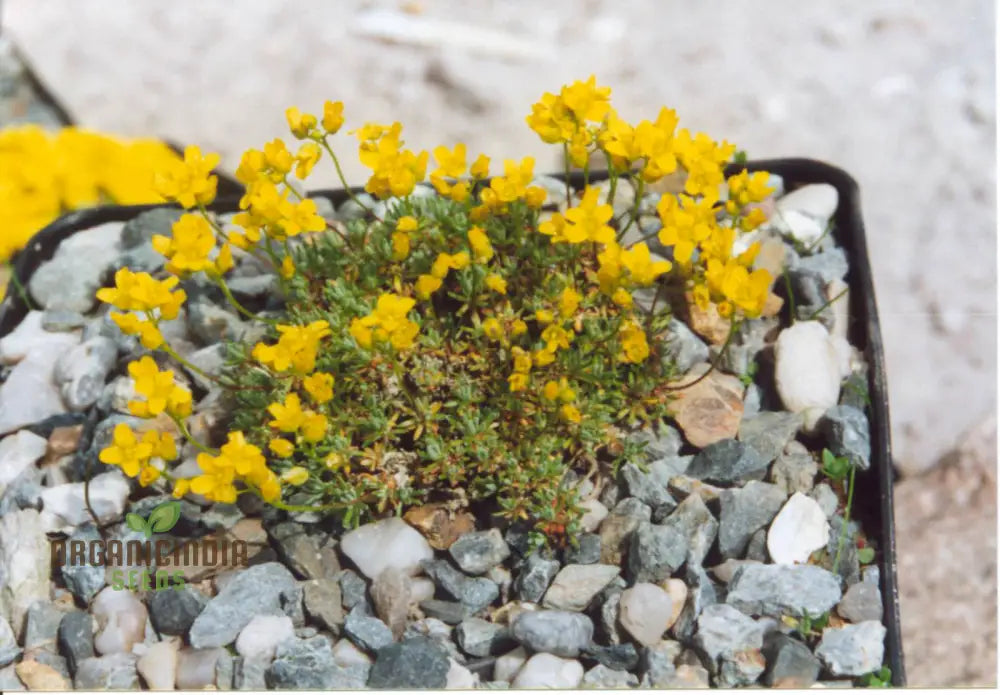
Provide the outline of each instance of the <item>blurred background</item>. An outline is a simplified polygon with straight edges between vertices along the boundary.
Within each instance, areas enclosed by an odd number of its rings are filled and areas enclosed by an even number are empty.
[[[223,167],[233,171],[243,150],[288,135],[283,110],[292,105],[316,113],[325,99],[344,101],[348,129],[365,121],[402,121],[408,145],[419,149],[460,141],[497,159],[534,154],[539,172],[561,168],[555,149],[542,144],[523,121],[540,94],[591,74],[612,89],[612,102],[625,119],[654,118],[662,104],[677,109],[682,125],[734,143],[752,158],[799,156],[827,161],[852,173],[860,187],[888,367],[894,457],[901,476],[896,489],[903,638],[910,685],[996,685],[996,433],[997,385],[995,5],[987,0],[953,0],[949,3],[790,1],[739,4],[710,0],[694,3],[641,0],[458,1],[454,0],[295,2],[176,0],[170,3],[60,0],[3,0],[0,11],[0,123],[55,120],[57,114],[12,92],[13,46],[79,124],[124,137],[155,136],[221,153]],[[348,155],[346,173],[351,184],[363,184],[365,170]],[[336,177],[316,172],[316,185],[336,185]],[[343,153],[354,147],[346,135],[340,135]]]

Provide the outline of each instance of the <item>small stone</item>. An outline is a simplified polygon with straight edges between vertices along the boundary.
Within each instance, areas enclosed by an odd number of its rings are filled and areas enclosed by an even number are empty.
[[[644,683],[649,687],[656,688],[665,687],[661,685],[676,674],[676,663],[682,651],[682,645],[678,642],[671,640],[661,640],[643,649],[641,669]]]
[[[597,530],[608,514],[608,509],[599,501],[595,499],[583,501],[580,505],[584,512],[580,520],[580,525],[582,530],[589,533]]]
[[[4,667],[11,663],[22,653],[13,631],[8,622],[4,617],[0,616],[0,667]]]
[[[108,523],[123,518],[130,489],[128,479],[117,469],[99,474],[90,480],[89,495],[90,504],[101,523]],[[92,519],[85,502],[85,487],[83,482],[58,485],[45,489],[42,494],[43,510],[58,516],[71,526],[77,526]]]
[[[377,618],[363,615],[354,610],[347,617],[344,623],[344,633],[357,645],[363,649],[374,652],[385,646],[394,643],[393,633],[383,621]]]
[[[367,585],[363,579],[352,570],[347,569],[340,572],[338,577],[343,605],[348,610],[352,609],[359,604],[363,604],[367,602]]]
[[[577,660],[561,658],[549,653],[538,653],[528,659],[512,681],[512,686],[516,688],[533,689],[549,688],[568,689],[579,687],[583,680],[584,672],[583,666]]]
[[[152,625],[159,633],[169,635],[185,635],[195,620],[209,602],[209,598],[188,585],[178,590],[152,592],[149,601],[149,615]]]
[[[68,589],[85,604],[89,603],[94,596],[105,586],[106,573],[104,566],[93,566],[88,563],[76,564],[67,563],[60,566],[61,575]],[[102,540],[93,524],[83,524],[76,529],[70,537],[68,547],[74,542],[89,543]]]
[[[511,682],[527,660],[527,651],[522,647],[518,647],[497,658],[494,667],[494,671],[493,680]]]
[[[729,585],[725,602],[750,615],[763,615],[779,618],[786,615],[802,617],[804,610],[812,616],[817,616],[829,610],[841,600],[840,580],[828,570],[812,565],[778,565],[748,564],[738,569]]]
[[[588,565],[600,562],[601,552],[601,540],[599,535],[592,533],[583,533],[576,537],[577,545],[568,547],[565,552],[565,563],[571,564]]]
[[[189,640],[192,646],[197,648],[223,646],[233,642],[239,633],[255,615],[288,615],[294,619],[294,614],[301,611],[302,590],[291,573],[282,564],[270,562],[252,566],[237,573],[205,607],[193,622],[189,632]]]
[[[278,645],[275,658],[266,674],[267,685],[273,689],[337,690],[363,687],[369,671],[368,665],[343,666],[336,663],[331,642],[326,636],[321,635],[306,639],[287,640]]]
[[[83,314],[73,311],[54,310],[42,312],[40,323],[42,329],[51,332],[68,332],[83,328],[87,323],[87,319]]]
[[[137,655],[130,653],[115,653],[102,656],[85,659],[81,661],[74,675],[74,688],[80,690],[136,690],[139,685],[137,669]]]
[[[655,525],[648,522],[640,522],[636,530],[631,536],[628,555],[628,569],[633,580],[638,582],[661,581],[667,578],[683,564],[688,554],[688,539],[682,531],[672,526]]]
[[[424,614],[430,618],[434,618],[450,625],[456,625],[460,623],[469,615],[470,611],[461,602],[455,601],[449,601],[434,599],[431,599],[420,602],[419,607]]]
[[[709,672],[701,666],[697,665],[682,664],[677,667],[673,675],[660,682],[657,687],[665,689],[706,689],[710,687]]]
[[[679,380],[669,383],[673,387],[694,384],[675,392],[676,398],[671,405],[672,412],[685,437],[692,445],[701,448],[718,441],[736,436],[743,413],[743,387],[738,378],[715,371],[696,383],[692,383],[709,369],[709,365],[704,363],[691,369],[689,373]]]
[[[796,492],[807,493],[812,489],[814,480],[818,470],[818,463],[801,443],[793,440],[787,444],[784,450],[777,458],[771,468],[771,481],[788,494],[792,494]]]
[[[620,474],[622,483],[630,496],[655,509],[664,508],[667,513],[675,508],[677,503],[667,490],[671,478],[678,474],[677,470],[673,468],[664,461],[658,460],[647,464],[647,470],[643,471],[637,464],[628,463],[622,467]]]
[[[778,486],[751,480],[744,487],[722,491],[720,498],[719,552],[726,558],[734,558],[742,556],[752,535],[769,524],[784,504],[786,495]]]
[[[593,632],[593,623],[585,614],[563,611],[541,610],[521,613],[514,620],[512,626],[512,636],[523,645],[533,650],[566,657],[575,657],[590,643]]]
[[[834,455],[848,457],[852,465],[861,470],[866,470],[870,467],[871,449],[869,422],[863,411],[849,405],[838,405],[828,409],[818,423],[818,427],[825,435],[829,448]]]
[[[716,304],[710,303],[706,309],[701,309],[694,300],[692,293],[688,292],[685,295],[689,317],[689,324],[692,330],[697,334],[708,340],[711,345],[720,346],[724,344],[730,332],[731,322],[729,318],[724,318],[719,315]],[[687,377],[692,376],[690,369]]]
[[[827,483],[820,483],[808,492],[808,496],[812,499],[816,501],[827,518],[832,518],[836,512],[839,505],[839,499],[837,495]]]
[[[419,530],[427,539],[432,548],[440,550],[447,550],[461,535],[475,530],[475,519],[469,513],[451,513],[441,505],[430,504],[412,508],[404,515],[403,519]]]
[[[775,380],[778,393],[786,409],[794,413],[806,412],[808,427],[816,411],[824,411],[837,403],[841,379],[837,355],[826,329],[822,324],[816,321],[799,321],[781,331],[775,345]]]
[[[68,680],[53,667],[35,660],[25,660],[15,665],[15,673],[29,690],[58,691],[71,690],[71,685]]]
[[[751,560],[755,560],[759,562],[769,562],[766,546],[767,536],[767,530],[762,528],[755,532],[751,537],[747,545],[746,554],[746,559]]]
[[[65,612],[52,603],[45,601],[36,601],[29,608],[26,619],[23,644],[25,651],[31,651],[37,649],[43,649],[54,653],[57,647],[56,642],[58,629]]]
[[[540,602],[550,584],[560,569],[560,565],[557,560],[545,558],[541,553],[536,552],[527,557],[518,575],[513,584],[514,593],[523,601]]]
[[[260,659],[269,660],[273,659],[278,644],[287,639],[294,639],[295,631],[291,619],[287,616],[276,616],[258,615],[252,617],[248,624],[240,631],[235,643],[236,652],[245,659]]]
[[[318,579],[328,575],[328,569],[333,570],[330,574],[336,573],[340,568],[336,564],[335,555],[332,550],[323,548],[317,536],[308,534],[302,524],[291,522],[285,522],[275,526],[268,531],[284,563],[288,567],[299,577],[305,579]],[[332,564],[325,556],[333,554]]]
[[[58,339],[49,341],[53,344],[38,348],[16,364],[0,386],[0,436],[64,413],[66,409],[59,391],[53,379],[55,365],[63,353],[78,342],[77,337],[69,334],[46,334]]]
[[[612,583],[602,594],[601,600],[600,617],[601,627],[607,641],[613,645],[620,644],[622,640],[619,630],[618,618],[621,594],[626,585],[622,579],[619,584]]]
[[[821,640],[815,651],[816,656],[821,660],[828,671],[835,676],[860,676],[878,670],[883,663],[886,628],[878,621],[866,621],[857,624],[824,629]]]
[[[825,223],[836,211],[839,201],[838,190],[830,184],[824,183],[817,184],[807,184],[777,199],[776,210],[783,215],[791,211],[798,212]],[[801,240],[805,243],[812,243]]]
[[[640,582],[622,592],[619,611],[619,622],[640,644],[647,646],[658,643],[668,628],[673,612],[673,603],[669,594],[659,586],[648,583]]]
[[[97,401],[103,390],[108,376],[116,363],[118,352],[115,342],[102,336],[96,336],[74,347],[62,354],[55,367],[54,374],[55,382],[59,385],[64,402],[72,411],[84,411]]]
[[[630,433],[629,438],[644,444],[648,462],[678,456],[684,441],[680,433],[673,427],[660,420],[645,426],[634,432]]]
[[[483,657],[500,654],[512,648],[515,644],[510,635],[509,631],[506,627],[477,618],[469,618],[462,621],[455,629],[456,640],[463,651],[472,656]]]
[[[391,567],[401,570],[408,574],[414,574],[420,569],[422,561],[432,559],[434,555],[433,550],[421,534],[401,519],[393,517],[361,526],[347,533],[341,538],[340,549],[358,568],[367,578],[374,579],[386,568]]]
[[[450,669],[449,655],[446,649],[435,640],[425,637],[414,637],[385,647],[379,650],[367,684],[369,688],[390,689],[444,688],[447,683],[447,675]]]
[[[494,566],[499,564],[510,555],[510,550],[498,529],[492,529],[488,531],[465,533],[450,546],[448,550],[454,560],[463,571],[469,574],[482,574]]]
[[[765,471],[768,464],[754,449],[735,439],[722,439],[703,448],[694,458],[687,472],[690,477],[715,483],[731,483],[754,477]]]
[[[671,362],[680,373],[687,373],[695,364],[709,362],[709,347],[691,331],[686,324],[671,317],[665,336],[666,343],[663,358],[665,362]]]
[[[337,579],[327,578],[311,580],[303,583],[303,601],[305,610],[309,616],[323,627],[338,635],[340,628],[344,621],[344,617],[342,605],[342,596],[340,583]],[[362,593],[365,588],[362,584]]]
[[[359,666],[370,667],[373,662],[372,658],[367,653],[357,648],[349,639],[340,639],[333,647],[332,651],[335,663],[342,667]]]
[[[120,250],[121,222],[110,222],[75,234],[63,240],[58,246],[52,259],[44,262],[33,272],[27,286],[33,300],[45,309],[88,313],[96,302],[96,292],[101,286],[101,279],[110,259],[115,257]]]
[[[663,523],[663,527],[676,530],[687,539],[687,547],[686,560],[688,564],[700,566],[714,541],[718,530],[718,522],[708,508],[700,495],[689,495]]]
[[[778,513],[768,531],[767,549],[774,563],[781,565],[789,565],[807,562],[812,552],[825,547],[829,539],[829,526],[825,512],[814,499],[797,492],[791,496]]]
[[[125,591],[116,591],[108,586],[96,596],[91,606],[91,612],[98,622],[98,631],[94,639],[94,646],[98,654],[105,655],[130,652],[135,644],[144,641],[147,616],[147,609],[134,593]]]
[[[399,639],[405,630],[407,617],[412,597],[410,577],[398,569],[388,568],[378,575],[372,583],[371,593],[376,615],[389,627],[394,639]]]
[[[188,330],[193,337],[203,345],[210,345],[226,341],[234,341],[241,340],[247,331],[247,326],[236,313],[206,299],[189,300],[186,305],[187,312],[186,321]]]
[[[809,272],[818,276],[824,284],[841,283],[849,271],[849,265],[846,252],[843,248],[834,247],[821,252],[795,258],[793,263],[789,265],[790,270]],[[838,302],[846,306],[849,304],[847,296],[839,298]],[[839,291],[833,293],[830,299],[838,294]]]
[[[763,642],[763,631],[756,622],[731,606],[722,604],[705,607],[697,622],[698,628],[694,638],[696,647],[706,655],[716,672],[717,684],[722,687],[733,687],[739,685],[751,685],[763,673],[765,666],[763,657],[760,652]]]
[[[467,577],[445,560],[430,560],[423,563],[424,570],[432,580],[446,592],[463,604],[470,615],[476,613],[492,603],[499,595],[499,588],[494,582],[482,577]]]
[[[545,593],[542,605],[547,608],[570,611],[583,611],[598,593],[608,585],[620,572],[619,567],[614,565],[592,564],[587,565],[571,564],[559,571],[551,585]]]
[[[803,689],[811,687],[817,679],[820,668],[820,662],[812,653],[808,646],[790,636],[772,632],[765,640],[764,653],[768,666],[764,681],[770,687]]]
[[[737,570],[742,567],[749,564],[761,564],[756,560],[730,558],[711,569],[712,574],[720,581],[726,584],[731,582]]]
[[[453,659],[449,659],[449,670],[446,676],[446,689],[457,689],[470,690],[475,688],[479,682],[479,677]]]
[[[147,689],[154,690],[174,690],[176,681],[176,675],[179,659],[177,641],[171,640],[152,644],[138,660],[136,666],[138,674],[142,677]]]
[[[639,683],[639,679],[635,675],[622,670],[613,670],[601,664],[599,664],[585,673],[582,680],[581,687],[586,688],[595,688],[604,689],[636,687]]]
[[[666,591],[672,602],[672,609],[667,628],[668,630],[672,627],[679,617],[685,605],[688,594],[688,590],[687,586],[683,580],[676,578],[671,578],[661,583],[660,587]]]
[[[0,497],[2,497],[7,487],[21,476],[24,472],[32,467],[47,453],[47,442],[44,438],[26,430],[23,430],[3,438],[0,442]]]
[[[793,438],[802,424],[803,419],[801,414],[787,412],[765,411],[751,417],[744,417],[740,424],[739,431],[739,440],[756,451],[762,460],[769,464],[777,458]]]
[[[881,593],[878,585],[866,581],[862,581],[850,586],[837,606],[837,614],[853,623],[859,623],[867,621],[881,621],[883,614],[883,607]]]
[[[613,513],[608,516],[600,526],[599,533],[601,540],[601,562],[605,564],[620,565],[628,547],[630,537],[640,524],[641,519],[628,515]]]

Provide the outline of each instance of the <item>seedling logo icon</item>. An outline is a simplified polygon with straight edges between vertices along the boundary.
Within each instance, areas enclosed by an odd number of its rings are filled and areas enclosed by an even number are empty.
[[[164,533],[170,531],[177,523],[181,514],[181,503],[175,500],[162,503],[153,509],[150,513],[148,519],[134,513],[126,513],[126,525],[134,531],[143,532],[146,538],[150,539],[153,533]]]

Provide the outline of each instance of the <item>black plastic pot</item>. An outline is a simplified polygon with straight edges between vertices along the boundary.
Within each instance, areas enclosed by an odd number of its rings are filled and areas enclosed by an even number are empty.
[[[728,175],[745,168],[751,171],[765,170],[782,176],[788,190],[810,183],[829,183],[839,191],[839,205],[835,215],[834,236],[847,253],[850,267],[847,282],[851,286],[849,340],[864,353],[869,365],[869,410],[872,444],[871,469],[858,475],[853,516],[860,519],[879,553],[880,580],[884,604],[883,622],[887,629],[886,660],[892,671],[892,685],[899,687],[906,685],[900,627],[892,488],[894,477],[891,454],[889,410],[882,341],[860,204],[860,192],[857,182],[842,170],[824,163],[806,159],[777,159],[755,161],[729,168]],[[147,210],[172,206],[140,205],[136,206],[111,206],[73,212],[62,217],[40,231],[14,259],[13,268],[20,285],[26,288],[30,277],[43,262],[51,258],[62,241],[75,233],[106,222],[126,221]],[[28,307],[12,282],[0,307],[0,338],[12,331],[26,315]],[[337,205],[349,198],[346,190],[320,190],[311,195],[326,198]],[[236,211],[238,197],[218,199],[210,208],[217,212]],[[577,187],[583,184],[582,173],[570,176],[571,185]],[[592,181],[602,178],[597,174],[590,177]]]

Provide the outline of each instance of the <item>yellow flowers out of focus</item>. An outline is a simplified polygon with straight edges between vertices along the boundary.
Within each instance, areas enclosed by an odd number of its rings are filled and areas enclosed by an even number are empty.
[[[353,320],[350,327],[350,333],[361,347],[369,349],[377,342],[389,342],[395,350],[405,350],[413,344],[419,329],[418,325],[406,317],[416,302],[412,299],[388,293],[380,296],[375,309],[371,314],[362,318]]]
[[[32,235],[67,211],[106,203],[126,205],[163,202],[164,198],[154,189],[154,175],[178,163],[181,158],[162,142],[146,139],[126,140],[75,127],[64,128],[52,134],[33,124],[0,130],[0,207],[3,211],[3,231],[0,235],[0,262],[4,261],[23,246]]]

